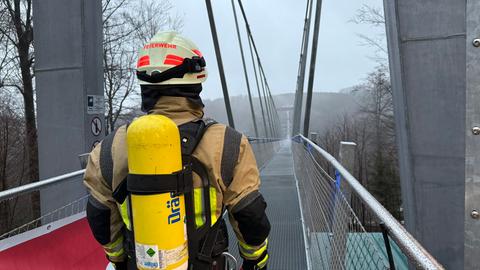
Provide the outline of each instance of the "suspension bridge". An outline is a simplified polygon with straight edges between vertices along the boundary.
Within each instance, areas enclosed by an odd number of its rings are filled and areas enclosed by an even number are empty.
[[[261,173],[262,191],[268,204],[267,212],[272,224],[269,246],[270,260],[268,269],[478,269],[477,259],[480,255],[479,195],[480,167],[480,78],[480,28],[479,23],[480,3],[473,1],[385,1],[384,5],[395,110],[405,224],[397,220],[352,176],[355,142],[341,142],[339,153],[327,153],[311,135],[309,127],[322,1],[306,0],[305,20],[293,107],[278,108],[275,104],[260,53],[262,49],[255,41],[254,28],[249,24],[248,13],[241,1],[231,0],[252,118],[253,133],[249,135]],[[106,269],[108,263],[100,247],[93,239],[85,219],[85,207],[88,196],[81,182],[84,171],[81,166],[93,146],[101,141],[103,135],[91,131],[91,123],[103,124],[101,45],[101,3],[97,1],[67,1],[44,0],[34,2],[36,70],[40,170],[41,180],[0,192],[0,205],[11,213],[32,211],[28,204],[35,193],[40,196],[41,216],[18,221],[13,215],[7,216],[9,223],[22,224],[0,232],[0,269],[99,269]],[[205,0],[216,55],[229,126],[235,127],[211,1]],[[311,49],[305,107],[302,109],[309,45]],[[249,54],[244,49],[239,23],[245,24]],[[253,64],[254,79],[248,77],[245,57],[249,56]],[[230,235],[230,252],[239,259],[235,237]],[[253,100],[255,90],[260,102],[260,112],[255,111]],[[78,51],[71,52],[72,44],[80,44]],[[280,113],[288,114],[285,122],[280,121]],[[63,92],[67,84],[70,90],[68,96]]]

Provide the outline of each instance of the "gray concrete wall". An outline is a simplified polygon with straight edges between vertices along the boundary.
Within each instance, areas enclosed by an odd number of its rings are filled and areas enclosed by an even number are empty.
[[[41,179],[80,169],[79,154],[89,152],[95,142],[102,139],[105,130],[103,104],[102,43],[102,24],[101,1],[75,0],[42,0],[33,2],[34,33],[35,37],[35,81],[36,85],[40,171]],[[42,214],[62,206],[86,193],[81,181],[65,185],[61,185],[41,192]],[[98,95],[99,108],[88,107],[87,95]],[[92,122],[94,118],[98,118],[94,124],[98,125],[92,129]],[[103,125],[99,131],[98,121]]]
[[[470,0],[467,3],[466,25],[467,29],[466,42],[466,88],[466,124],[465,131],[466,135],[465,194],[465,210],[464,214],[465,226],[465,238],[464,251],[465,269],[478,269],[480,254],[480,225],[479,216],[474,213],[480,211],[480,135],[476,128],[480,128],[480,1]]]
[[[387,30],[396,119],[397,139],[399,147],[402,191],[407,229],[448,269],[463,269],[464,257],[464,215],[465,175],[465,128],[466,92],[465,67],[466,63],[465,46],[465,1],[445,0],[430,0],[420,1],[414,0],[390,1],[384,0],[387,20]]]

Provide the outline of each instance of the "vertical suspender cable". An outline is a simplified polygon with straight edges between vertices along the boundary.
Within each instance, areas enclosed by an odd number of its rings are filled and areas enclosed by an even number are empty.
[[[279,126],[278,115],[275,104],[273,98],[271,94],[271,92],[267,84],[268,93],[269,99],[271,102],[271,109],[273,113],[274,124],[275,134],[276,134],[275,137],[278,138],[279,136]]]
[[[278,137],[278,133],[276,119],[275,112],[274,108],[273,101],[270,97],[270,89],[267,81],[265,77],[264,76],[265,80],[266,98],[268,99],[269,103],[268,102],[272,121],[272,126],[275,138]]]
[[[308,52],[309,38],[313,0],[308,0],[307,3],[305,15],[304,31],[303,32],[301,51],[300,56],[298,73],[294,104],[294,110],[292,132],[292,137],[300,132],[300,127],[302,111],[303,99],[303,92],[304,86],[306,65]]]
[[[211,4],[211,0],[206,0],[206,4],[209,20],[212,37],[214,44],[217,61],[219,72],[224,98],[229,125],[235,129],[233,116],[231,108],[229,96],[225,77],[222,59],[218,40],[215,23]]]
[[[257,89],[258,97],[260,103],[260,107],[261,109],[263,122],[265,137],[269,137],[267,128],[266,121],[263,104],[262,100],[262,96],[260,91],[260,87],[257,74],[256,63],[253,55],[253,51],[251,43],[250,38],[247,38],[248,40],[252,63],[254,70],[255,77]]]
[[[281,127],[280,120],[277,108],[276,107],[275,102],[273,96],[269,90],[270,97],[272,101],[272,103],[275,114],[276,118],[275,116],[277,131],[277,137],[278,139],[281,135],[280,133],[281,131]]]
[[[267,83],[268,89],[268,91],[270,99],[272,103],[273,111],[275,114],[275,124],[277,135],[276,137],[279,138],[280,136],[280,121],[277,108],[276,107],[274,100],[269,87]]]
[[[267,112],[269,117],[269,121],[272,137],[276,137],[276,133],[274,121],[273,112],[271,105],[271,101],[268,96],[268,90],[265,77],[262,74],[263,84],[263,90],[265,103],[267,104]]]
[[[262,88],[263,95],[268,121],[270,132],[271,137],[274,137],[274,132],[272,120],[269,103],[266,94],[264,77],[262,72],[260,72],[260,80]],[[261,67],[259,64],[259,68],[261,71]]]
[[[313,89],[315,69],[317,50],[319,31],[321,12],[322,0],[317,0],[316,7],[316,12],[315,17],[314,28],[311,57],[310,67],[308,84],[307,95],[305,114],[304,129],[303,133],[305,137],[308,137],[309,131],[309,126],[311,110],[312,95]]]
[[[254,109],[252,99],[249,81],[246,65],[244,54],[241,37],[238,22],[235,6],[234,0],[231,0],[232,8],[233,11],[236,28],[239,45],[242,61],[245,77],[248,95],[250,106],[251,113],[254,127],[255,135],[257,137],[259,136]]]
[[[273,98],[271,94],[270,88],[266,79],[266,75],[265,74],[262,66],[260,66],[261,75],[263,76],[266,90],[265,98],[269,100],[269,106],[270,114],[272,118],[273,132],[274,132],[276,137],[278,137],[279,136],[278,131],[278,115],[274,102]]]

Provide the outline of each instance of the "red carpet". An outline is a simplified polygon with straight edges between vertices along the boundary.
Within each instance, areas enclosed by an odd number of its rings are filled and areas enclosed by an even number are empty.
[[[102,248],[95,240],[88,226],[87,220],[84,218],[37,238],[33,239],[4,251],[0,252],[0,270],[41,270],[45,269],[52,270],[80,269],[91,270],[105,270],[108,263]]]

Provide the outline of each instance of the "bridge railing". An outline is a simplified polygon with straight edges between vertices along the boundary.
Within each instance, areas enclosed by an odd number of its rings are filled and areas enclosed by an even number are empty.
[[[0,192],[0,241],[37,228],[44,225],[84,212],[86,207],[87,197],[86,192],[77,192],[77,196],[70,198],[64,198],[61,190],[65,187],[69,186],[69,183],[75,182],[80,183],[83,177],[84,170],[79,170],[73,172],[32,183],[6,190]],[[50,200],[67,201],[63,206],[55,209],[50,209],[42,206],[41,197],[46,192],[53,192],[59,190],[58,194],[50,194]]]
[[[54,222],[80,213],[84,212],[88,197],[85,192],[78,192],[74,198],[65,198],[60,191],[57,195],[58,201],[68,201],[63,206],[53,209],[42,208],[41,195],[44,192],[50,192],[52,188],[58,190],[62,190],[62,186],[68,186],[69,183],[82,181],[84,170],[77,171],[54,177],[6,190],[0,192],[0,243],[4,240]]]
[[[297,180],[305,233],[307,253],[311,269],[408,269],[412,266],[416,269],[444,269],[406,230],[334,157],[304,136],[299,135],[293,138],[292,145],[294,160],[295,175]],[[329,164],[335,172],[332,176],[322,164]],[[361,207],[352,208],[352,202],[360,203]],[[364,215],[372,217],[366,220],[358,217]]]

